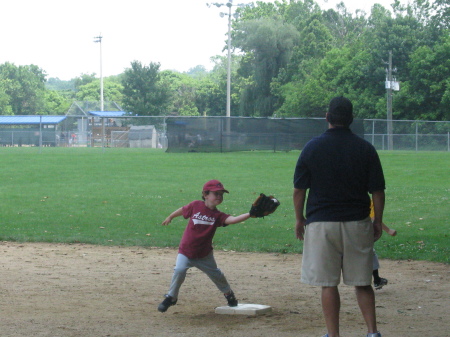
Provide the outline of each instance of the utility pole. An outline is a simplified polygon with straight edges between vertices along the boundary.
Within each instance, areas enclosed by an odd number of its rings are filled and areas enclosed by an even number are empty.
[[[388,76],[387,81],[390,85],[387,85],[387,124],[388,146],[388,150],[393,150],[393,125],[392,118],[393,120],[392,109],[392,95],[393,87],[392,82],[393,84],[392,73],[392,51],[389,51],[388,72]]]
[[[389,56],[388,67],[386,70],[386,82],[385,87],[387,91],[387,126],[388,146],[388,150],[394,150],[393,141],[393,115],[392,111],[393,91],[400,91],[400,82],[393,76],[393,72],[397,72],[397,69],[392,67],[392,51],[389,51]]]

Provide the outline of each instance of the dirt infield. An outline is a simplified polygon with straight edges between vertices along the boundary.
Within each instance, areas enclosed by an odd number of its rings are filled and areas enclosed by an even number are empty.
[[[320,337],[326,332],[322,318],[318,288],[299,283],[301,255],[256,254],[216,251],[216,260],[228,278],[241,303],[265,304],[273,307],[273,313],[259,316],[227,315],[214,314],[214,307],[225,305],[225,300],[208,278],[196,269],[191,270],[181,290],[179,304],[162,314],[155,310],[169,284],[177,251],[170,249],[150,249],[135,247],[102,247],[87,245],[40,244],[30,243],[24,244],[4,242],[0,244],[1,254],[1,309],[0,336],[152,336],[156,337],[197,336],[289,337],[293,336]],[[423,337],[450,336],[450,265],[415,261],[397,261],[381,260],[380,275],[390,280],[389,284],[376,293],[379,328],[385,337]],[[341,335],[348,337],[365,336],[365,327],[351,287],[341,286],[342,307],[341,312]]]

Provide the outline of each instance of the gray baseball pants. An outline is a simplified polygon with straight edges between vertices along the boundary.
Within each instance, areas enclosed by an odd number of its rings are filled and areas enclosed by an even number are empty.
[[[168,294],[168,295],[178,300],[179,291],[181,286],[185,280],[188,268],[195,267],[204,272],[214,283],[221,292],[225,294],[231,291],[231,288],[222,271],[218,268],[212,251],[210,254],[203,258],[197,259],[191,259],[182,254],[178,254],[171,283]]]
[[[380,265],[379,267],[379,260],[377,255],[374,249],[373,251],[374,255],[373,264],[373,270],[375,270],[379,269]]]

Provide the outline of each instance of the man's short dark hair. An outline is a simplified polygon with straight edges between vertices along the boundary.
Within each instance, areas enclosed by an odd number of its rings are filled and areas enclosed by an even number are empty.
[[[342,96],[339,96],[334,98],[330,101],[329,108],[327,116],[327,120],[331,125],[336,126],[341,126],[348,127],[352,123],[353,119],[353,106],[350,100]]]

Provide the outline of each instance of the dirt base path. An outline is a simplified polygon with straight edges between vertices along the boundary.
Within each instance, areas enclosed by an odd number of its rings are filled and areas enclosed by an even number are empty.
[[[170,249],[150,249],[135,247],[103,247],[87,245],[40,244],[30,243],[24,244],[1,242],[0,336],[151,336],[158,337],[197,336],[291,337],[296,336],[319,337],[326,333],[320,306],[320,288],[299,283],[301,255],[256,254],[216,251],[216,260],[228,278],[240,302],[270,305],[273,309],[272,313],[260,316],[220,315],[214,313],[214,307],[225,305],[225,300],[205,274],[195,269],[191,270],[181,290],[179,303],[163,314],[156,309],[168,288],[177,251]],[[376,292],[378,323],[384,337],[433,337],[450,336],[450,266],[443,264],[413,261],[397,261],[381,260],[380,274],[389,280],[389,284]],[[355,299],[353,288],[342,285],[340,289],[342,302],[341,315],[341,335],[348,337],[365,337],[366,330]]]

